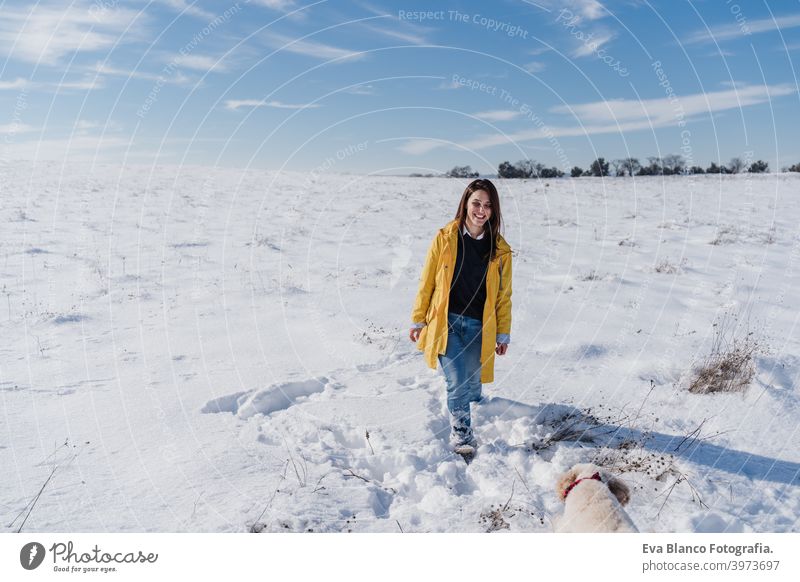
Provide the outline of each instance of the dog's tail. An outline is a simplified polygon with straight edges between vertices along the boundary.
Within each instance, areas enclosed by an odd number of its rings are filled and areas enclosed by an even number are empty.
[[[623,481],[607,474],[603,474],[602,478],[611,492],[617,499],[622,506],[624,506],[630,501],[630,489]]]

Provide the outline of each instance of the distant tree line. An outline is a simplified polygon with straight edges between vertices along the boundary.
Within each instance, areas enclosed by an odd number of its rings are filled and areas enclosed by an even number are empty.
[[[456,166],[450,170],[445,174],[446,177],[455,178],[478,178],[480,173],[472,170],[471,166],[467,165],[468,166]]]
[[[508,162],[501,163],[498,168],[498,176],[501,178],[555,178],[564,176],[564,172],[555,167],[547,167],[533,160],[522,160],[513,165]]]
[[[671,154],[663,157],[654,156],[648,157],[646,163],[632,157],[607,161],[604,157],[596,158],[587,169],[576,166],[570,170],[570,177],[592,176],[597,177],[607,176],[614,177],[683,175],[708,174],[764,173],[769,171],[769,164],[761,159],[749,164],[737,156],[732,158],[727,165],[712,162],[707,168],[695,165],[689,165],[682,155]],[[566,174],[556,167],[548,167],[530,158],[513,163],[506,161],[499,164],[497,174],[501,178],[561,178]],[[443,176],[458,178],[478,178],[480,174],[468,165],[454,167]],[[800,163],[783,168],[784,172],[800,172]],[[423,174],[411,174],[416,177]]]
[[[748,166],[741,158],[733,157],[728,165],[719,165],[712,162],[708,168],[695,165],[689,166],[683,156],[672,154],[662,157],[648,157],[645,163],[634,157],[612,160],[601,157],[593,161],[587,170],[575,165],[570,172],[570,177],[593,176],[598,177],[607,176],[620,177],[701,174],[736,174],[744,172],[755,173],[769,172],[769,164],[761,159],[753,162]],[[550,178],[561,177],[565,173],[554,167],[549,168],[532,160],[523,160],[513,164],[505,160],[498,167],[498,176],[502,178]],[[800,171],[800,163],[784,169],[788,171]]]

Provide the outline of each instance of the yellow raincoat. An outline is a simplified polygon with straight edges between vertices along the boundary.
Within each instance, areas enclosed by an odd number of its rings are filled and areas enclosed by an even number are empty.
[[[422,328],[417,344],[418,349],[424,352],[425,361],[433,369],[437,368],[438,355],[446,353],[448,330],[447,318],[450,290],[459,242],[457,221],[453,220],[438,231],[428,251],[411,317],[413,323],[425,322],[426,326]],[[496,238],[497,256],[489,262],[486,278],[486,301],[484,305],[481,354],[481,383],[493,383],[494,360],[497,334],[510,334],[511,320],[512,269],[511,248],[499,233]]]

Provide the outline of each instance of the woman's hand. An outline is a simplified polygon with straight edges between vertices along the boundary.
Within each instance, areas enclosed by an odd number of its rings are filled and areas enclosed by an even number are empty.
[[[508,344],[506,343],[497,343],[496,349],[495,350],[497,355],[505,355],[508,348]]]
[[[418,339],[420,335],[422,328],[417,328],[411,327],[409,333],[409,337],[412,342],[416,342]]]

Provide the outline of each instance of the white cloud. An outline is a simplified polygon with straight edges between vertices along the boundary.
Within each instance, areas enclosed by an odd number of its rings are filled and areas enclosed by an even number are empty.
[[[266,7],[272,9],[272,10],[283,11],[293,7],[295,3],[294,0],[252,0],[252,3]]]
[[[691,44],[717,41],[717,42],[745,37],[754,34],[800,27],[800,14],[793,14],[772,19],[768,18],[757,20],[745,20],[740,23],[732,23],[712,27],[708,30],[703,29],[692,33],[688,38],[684,39],[684,43]]]
[[[86,74],[82,79],[69,81],[65,80],[45,81],[33,81],[23,78],[18,78],[13,81],[4,82],[0,80],[0,90],[9,90],[25,88],[31,90],[35,89],[54,90],[60,91],[68,89],[91,90],[104,88],[104,83],[102,77],[98,77],[96,74],[92,75]]]
[[[182,67],[205,72],[223,72],[227,69],[225,63],[217,57],[203,55],[187,54],[174,57],[171,61]]]
[[[609,16],[601,3],[596,0],[537,0],[552,10],[565,10],[582,19],[591,20],[597,20]]]
[[[121,131],[122,127],[118,122],[112,120],[108,120],[102,123],[84,119],[80,119],[75,124],[73,130],[73,136],[83,136],[92,134],[91,130],[102,129],[104,133]]]
[[[77,135],[72,137],[62,138],[29,140],[22,142],[14,142],[7,146],[5,155],[12,158],[21,159],[86,161],[108,159],[118,159],[120,149],[129,146],[131,139],[115,136],[103,136]],[[117,150],[115,154],[112,150]]]
[[[311,13],[311,9],[315,7],[317,3],[299,3],[294,0],[249,0],[250,4],[261,6],[279,13],[284,17],[293,21],[304,22],[308,20]]]
[[[204,10],[198,6],[190,4],[185,0],[158,0],[162,3],[172,8],[179,13],[186,14],[210,20],[212,20],[216,17],[214,14]]]
[[[571,53],[574,58],[587,57],[594,55],[600,48],[614,38],[613,33],[603,32],[601,33],[591,33],[587,36],[588,40],[580,42],[580,46]]]
[[[342,59],[335,62],[341,63],[362,58],[365,54],[318,42],[296,39],[282,35],[272,33],[267,36],[268,42],[273,48],[278,49],[282,52],[289,52],[324,60]]]
[[[775,97],[791,94],[796,90],[790,84],[769,86],[755,85],[718,91],[679,96],[674,103],[667,97],[640,101],[623,99],[615,99],[568,106],[563,105],[552,108],[551,112],[575,115],[583,124],[620,122],[648,120],[657,126],[665,125],[674,122],[678,107],[685,117],[764,103]]]
[[[153,81],[160,81],[165,84],[184,84],[190,81],[189,77],[177,72],[170,76],[167,76],[135,70],[120,69],[98,61],[90,70],[97,74],[104,75],[131,78],[143,79]]]
[[[231,110],[237,110],[240,108],[250,108],[267,107],[285,109],[306,109],[319,107],[319,104],[288,104],[273,100],[271,101],[251,99],[246,99],[244,100],[227,100],[225,103],[225,108]]]
[[[726,81],[721,81],[719,84],[724,87],[733,88],[741,87],[742,88],[746,87],[748,85],[745,83],[733,80],[724,80]]]
[[[544,71],[546,67],[543,63],[536,61],[523,64],[523,68],[528,72],[533,74],[538,73]]]
[[[410,44],[419,45],[428,44],[427,40],[419,35],[409,31],[404,32],[402,31],[379,27],[371,24],[361,23],[361,26],[366,29],[381,35],[396,39]],[[395,18],[396,22],[391,23],[396,26],[400,21]]]
[[[83,79],[73,80],[62,80],[29,82],[26,87],[30,89],[35,89],[39,90],[61,92],[69,90],[90,91],[105,88],[104,78],[94,75],[84,75]]]
[[[590,20],[594,20],[603,18],[607,15],[602,4],[596,0],[574,0],[568,4],[571,4],[581,15]]]
[[[449,145],[448,143],[431,139],[412,139],[407,141],[402,145],[398,149],[402,152],[413,155],[423,155],[435,149]]]
[[[394,12],[387,8],[374,6],[366,2],[356,2],[356,4],[370,13],[378,17],[384,22],[388,19],[390,28],[379,27],[372,23],[360,22],[359,25],[364,28],[382,35],[397,39],[410,44],[419,45],[429,44],[429,40],[420,34],[433,32],[432,28],[422,25],[418,22],[410,22],[404,19],[398,18],[396,9]]]
[[[776,97],[795,94],[794,86],[786,84],[769,86],[746,86],[742,88],[683,96],[675,104],[667,98],[638,101],[621,99],[566,106],[559,106],[549,109],[553,113],[573,115],[582,123],[572,126],[551,126],[522,131],[505,135],[495,134],[484,135],[456,144],[460,148],[468,150],[480,150],[499,145],[559,137],[582,136],[595,134],[624,133],[674,125],[677,121],[675,107],[679,106],[685,119],[698,119],[702,115],[764,103]],[[399,149],[408,154],[425,154],[435,149],[451,145],[446,142],[414,138],[405,142]]]
[[[0,90],[10,90],[22,88],[29,84],[29,80],[20,77],[12,81],[0,81]]]
[[[474,113],[473,116],[486,121],[508,121],[516,118],[521,114],[520,111],[512,110],[493,110],[489,111]]]
[[[436,88],[442,90],[453,90],[458,89],[464,85],[459,84],[456,80],[451,78],[448,82],[443,80]]]
[[[357,85],[344,90],[344,92],[351,94],[358,95],[374,95],[378,93],[373,85]]]
[[[100,124],[96,122],[80,119],[75,125],[75,131],[84,131],[95,128],[100,127]]]
[[[47,87],[61,91],[66,89],[91,90],[101,89],[105,87],[104,81],[101,77],[93,76],[85,76],[84,79],[75,81],[61,81],[44,84],[37,83],[37,86]]]
[[[0,49],[10,58],[33,63],[56,65],[76,52],[93,52],[109,49],[116,44],[124,33],[124,40],[136,40],[138,30],[133,26],[144,21],[144,17],[134,10],[118,8],[98,8],[96,4],[79,2],[69,5],[37,5],[11,8],[4,6],[0,26]]]
[[[25,133],[30,132],[37,129],[27,124],[19,123],[12,123],[0,125],[0,135],[6,136],[7,135],[13,135],[19,133]]]

